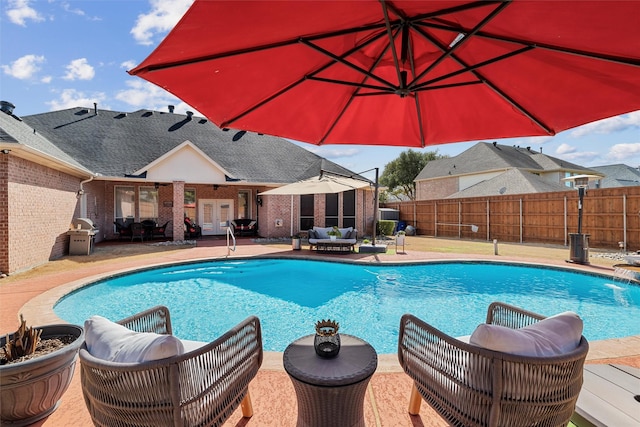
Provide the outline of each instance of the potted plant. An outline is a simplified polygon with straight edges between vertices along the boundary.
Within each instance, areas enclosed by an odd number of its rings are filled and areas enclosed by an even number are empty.
[[[333,226],[333,228],[326,233],[330,236],[331,241],[332,240],[336,240],[338,238],[342,236],[342,234],[338,227],[337,226]]]
[[[0,338],[0,399],[2,403],[0,410],[0,425],[26,426],[49,415],[58,407],[60,399],[68,387],[73,376],[79,349],[84,340],[84,331],[81,326],[66,324],[57,324],[28,329],[21,315],[21,325],[16,332]]]

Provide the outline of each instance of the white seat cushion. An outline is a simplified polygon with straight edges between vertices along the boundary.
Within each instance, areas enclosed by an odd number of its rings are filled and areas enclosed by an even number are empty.
[[[95,315],[86,320],[84,324],[86,345],[90,354],[97,358],[109,361],[123,363],[138,363],[176,356],[184,353],[184,345],[179,339],[171,335],[165,335],[153,333],[143,333],[134,331],[100,316]]]
[[[546,357],[565,354],[575,349],[579,345],[583,328],[583,322],[577,314],[572,312],[565,312],[544,319],[534,324],[518,329],[513,329],[497,325],[487,324],[480,324],[473,333],[469,341],[472,344],[496,351],[523,356]]]

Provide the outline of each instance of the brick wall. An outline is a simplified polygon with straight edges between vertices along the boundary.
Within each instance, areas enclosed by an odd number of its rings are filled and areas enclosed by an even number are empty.
[[[446,197],[459,191],[458,177],[452,177],[450,178],[444,178],[435,180],[421,181],[416,183],[416,200],[424,200],[441,199]]]
[[[69,238],[66,233],[73,221],[79,214],[79,204],[76,193],[79,188],[80,179],[33,162],[9,155],[6,161],[6,180],[7,219],[8,229],[7,235],[2,244],[7,247],[6,259],[1,260],[2,264],[1,271],[10,273],[25,270],[62,256],[68,252],[68,244]]]

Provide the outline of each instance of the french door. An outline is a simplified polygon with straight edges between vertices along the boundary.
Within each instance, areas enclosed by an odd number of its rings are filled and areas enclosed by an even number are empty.
[[[224,235],[228,226],[230,226],[230,221],[233,220],[234,205],[232,199],[202,199],[198,201],[199,210],[198,215],[198,222],[202,229],[202,235]]]

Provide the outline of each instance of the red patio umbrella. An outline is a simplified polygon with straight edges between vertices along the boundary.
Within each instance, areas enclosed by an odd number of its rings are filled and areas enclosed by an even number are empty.
[[[428,145],[471,140],[553,134],[589,122],[640,109],[640,1],[381,1],[224,1],[196,0],[179,23],[147,59],[130,71],[180,97],[219,126],[259,132],[317,144],[360,144],[422,147]]]

